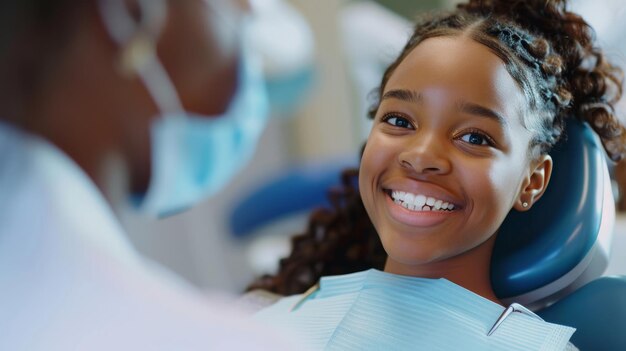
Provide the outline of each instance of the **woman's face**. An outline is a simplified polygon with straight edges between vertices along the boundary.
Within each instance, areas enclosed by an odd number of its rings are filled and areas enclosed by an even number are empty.
[[[531,134],[521,125],[525,110],[525,99],[519,87],[506,70],[504,63],[486,47],[466,37],[437,37],[423,41],[401,62],[386,85],[361,162],[359,184],[363,202],[389,256],[388,263],[410,267],[444,262],[452,258],[470,254],[492,237],[513,205],[518,202],[522,189],[527,186],[532,162],[527,158]]]

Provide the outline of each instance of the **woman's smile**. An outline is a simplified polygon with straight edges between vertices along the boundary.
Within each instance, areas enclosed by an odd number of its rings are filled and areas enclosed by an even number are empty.
[[[417,195],[394,190],[390,192],[389,196],[393,199],[394,203],[399,205],[413,212],[448,212],[454,210],[455,205],[433,197],[428,197],[422,194]]]
[[[392,219],[404,225],[416,227],[430,227],[435,226],[447,220],[452,216],[457,214],[461,211],[463,202],[438,186],[422,182],[411,180],[400,182],[394,182],[391,186],[383,188],[381,194],[384,199],[388,214]]]
[[[447,220],[451,216],[459,212],[454,210],[431,210],[429,205],[425,205],[420,209],[412,209],[406,206],[409,206],[399,200],[393,200],[391,196],[386,196],[386,202],[388,207],[389,215],[398,222],[409,226],[420,227],[428,227],[435,226]],[[419,232],[417,231],[413,233],[419,234]]]

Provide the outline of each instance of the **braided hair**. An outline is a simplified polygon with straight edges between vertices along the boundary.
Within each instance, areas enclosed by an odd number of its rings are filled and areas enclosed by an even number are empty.
[[[566,121],[572,117],[587,122],[600,138],[609,157],[618,162],[626,153],[626,132],[615,114],[614,105],[621,97],[623,77],[622,71],[608,62],[600,49],[594,46],[594,36],[591,28],[579,15],[566,11],[566,0],[470,0],[452,12],[426,16],[418,22],[412,35],[398,57],[385,71],[380,86],[376,91],[376,100],[369,112],[370,119],[375,116],[387,82],[404,58],[423,41],[432,37],[467,35],[488,48],[503,61],[507,70],[523,91],[529,108],[523,122],[533,136],[529,149],[529,156],[545,154],[562,138]],[[369,268],[383,269],[386,254],[362,203],[357,187],[358,170],[347,170],[342,175],[342,189],[331,189],[332,208],[316,210],[310,218],[307,231],[292,238],[292,253],[281,261],[277,275],[260,277],[250,288],[261,288],[281,294],[302,293],[322,276],[349,273]]]

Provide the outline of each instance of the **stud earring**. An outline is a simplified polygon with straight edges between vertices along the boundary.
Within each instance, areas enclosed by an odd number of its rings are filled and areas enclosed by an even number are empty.
[[[529,206],[528,202],[523,202],[522,205],[525,209],[526,208]]]

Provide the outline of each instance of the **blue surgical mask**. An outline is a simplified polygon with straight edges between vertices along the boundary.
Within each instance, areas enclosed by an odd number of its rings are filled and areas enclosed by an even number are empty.
[[[185,209],[220,190],[251,158],[267,120],[268,104],[259,66],[244,50],[237,91],[224,115],[211,117],[195,115],[188,113],[167,113],[160,116],[154,121],[151,130],[152,152],[152,178],[147,192],[140,203],[139,209],[143,212],[160,216]]]
[[[261,71],[261,66],[243,37],[237,89],[226,112],[219,116],[203,116],[184,111],[174,85],[154,51],[137,59],[136,72],[142,80],[161,112],[153,121],[150,132],[152,152],[152,172],[149,186],[146,194],[135,194],[131,202],[140,212],[154,216],[165,216],[188,208],[220,190],[250,159],[266,123],[269,108]],[[120,1],[102,0],[101,5],[103,16],[113,38],[122,44],[130,43],[137,38],[137,33],[145,35],[146,42],[137,45],[141,50],[131,49],[131,60],[135,51],[145,55],[145,50],[155,47],[145,43],[157,36],[164,22],[166,8],[163,1],[147,0],[139,2],[147,14],[153,16],[154,20],[145,25],[132,22],[127,13],[120,15],[125,9],[116,5],[109,5]],[[119,28],[128,28],[127,33],[122,33]],[[150,30],[142,33],[141,25]]]

